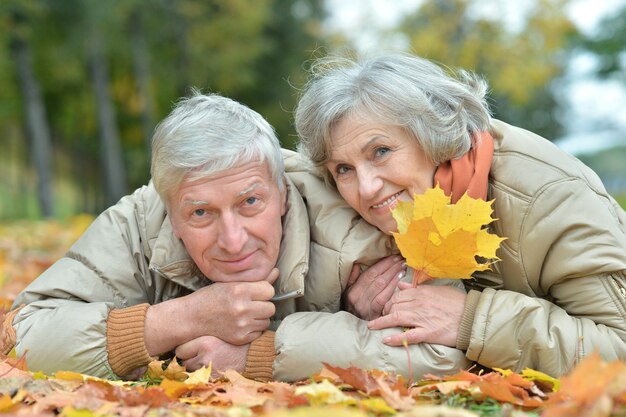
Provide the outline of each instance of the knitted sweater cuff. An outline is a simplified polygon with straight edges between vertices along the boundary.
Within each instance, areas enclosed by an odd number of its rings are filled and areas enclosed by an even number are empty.
[[[15,330],[12,323],[15,318],[17,314],[24,306],[24,303],[16,309],[7,313],[3,318],[2,323],[1,322],[2,327],[0,331],[0,354],[8,355],[15,346],[16,340],[16,335]]]
[[[148,364],[152,359],[145,348],[144,339],[144,329],[146,312],[149,306],[149,303],[132,306],[127,308],[111,310],[107,320],[107,351],[109,364],[114,373],[120,376],[125,376],[131,373],[135,369]]]
[[[456,347],[461,350],[465,351],[469,348],[472,328],[475,314],[481,293],[478,291],[470,290],[467,296],[464,310],[460,325],[456,343]]]
[[[261,336],[252,342],[248,351],[245,370],[243,375],[247,378],[265,382],[271,380],[273,375],[273,363],[276,355],[275,352],[274,343],[275,331],[265,331]]]

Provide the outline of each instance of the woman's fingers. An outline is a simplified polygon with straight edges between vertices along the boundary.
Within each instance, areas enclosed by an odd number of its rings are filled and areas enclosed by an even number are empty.
[[[361,268],[360,264],[356,263],[354,263],[350,274],[348,279],[347,286],[348,287],[352,286],[357,280],[359,277],[361,273]]]
[[[410,344],[416,344],[424,342],[426,335],[424,329],[418,328],[414,328],[389,336],[385,337],[383,340],[384,343],[390,346],[403,346],[405,343]]]
[[[394,327],[402,327],[411,325],[406,321],[406,319],[401,312],[396,311],[389,314],[381,316],[368,322],[368,328],[372,330],[377,330],[389,328]]]
[[[344,299],[346,303],[345,309],[363,319],[371,319],[380,316],[383,308],[393,294],[397,286],[398,280],[404,276],[406,268],[402,258],[397,256],[390,256],[381,260],[363,272],[360,272],[360,267],[355,264],[352,269],[349,279]]]
[[[375,306],[379,313],[379,315],[384,315],[389,313],[392,305],[392,298],[396,292],[396,290],[402,282],[401,280],[406,274],[404,270],[402,270],[394,275],[387,283],[386,287],[381,291],[377,294],[372,303]]]

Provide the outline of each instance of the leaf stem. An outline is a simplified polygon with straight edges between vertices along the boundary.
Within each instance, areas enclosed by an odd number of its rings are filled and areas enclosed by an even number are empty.
[[[413,286],[414,287],[427,281],[432,278],[422,269],[418,269],[420,270],[415,269],[414,271],[412,284]]]

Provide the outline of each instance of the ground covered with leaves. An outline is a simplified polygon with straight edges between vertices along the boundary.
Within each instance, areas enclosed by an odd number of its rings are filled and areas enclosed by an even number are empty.
[[[234,371],[227,371],[218,378],[211,378],[211,370],[206,368],[188,373],[175,361],[151,363],[145,376],[139,381],[117,381],[100,379],[67,371],[48,375],[27,370],[27,359],[0,355],[0,414],[26,415],[99,416],[317,416],[544,416],[626,416],[626,362],[605,363],[596,355],[591,355],[566,376],[558,380],[530,369],[518,374],[506,370],[484,371],[462,371],[452,376],[427,375],[418,381],[408,381],[402,377],[373,370],[334,367],[330,364],[307,380],[291,384],[276,382],[262,383],[246,379]],[[91,219],[87,217],[79,217],[63,222],[22,222],[0,225],[0,317],[6,311],[19,291],[60,256],[82,232]]]

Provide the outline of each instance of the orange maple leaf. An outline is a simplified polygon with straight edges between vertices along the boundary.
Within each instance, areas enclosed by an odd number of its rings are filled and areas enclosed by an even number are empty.
[[[622,361],[607,362],[603,361],[598,352],[594,351],[588,356],[569,374],[561,378],[561,388],[547,401],[545,410],[542,416],[551,417],[565,417],[571,415],[589,416],[604,415],[609,415],[614,402],[620,404],[620,399],[626,392],[626,362]]]
[[[325,369],[329,370],[339,377],[339,380],[351,386],[356,389],[369,394],[378,394],[379,386],[373,376],[365,370],[357,367],[351,366],[347,368],[336,367],[324,362],[323,363]]]
[[[491,207],[492,201],[471,198],[466,194],[455,204],[450,204],[450,198],[438,185],[421,195],[414,195],[414,202],[401,202],[392,210],[392,214],[397,223],[398,232],[393,234],[397,244],[408,265],[415,270],[413,281],[414,286],[431,278],[446,278],[469,279],[474,271],[488,270],[493,262],[497,261],[496,250],[504,239],[488,232],[485,226],[496,220],[491,217],[493,211]],[[478,256],[486,261],[477,261]]]

